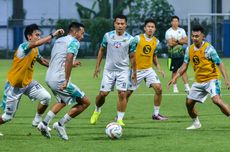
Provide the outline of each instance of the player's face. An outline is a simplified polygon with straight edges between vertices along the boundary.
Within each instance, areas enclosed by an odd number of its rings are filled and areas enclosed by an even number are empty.
[[[116,18],[115,23],[114,21],[114,26],[116,31],[118,35],[122,35],[123,34],[125,30],[127,25],[125,19]]]
[[[75,38],[79,41],[80,41],[84,38],[84,34],[85,32],[83,27],[80,27],[80,30],[75,33]]]
[[[41,32],[39,30],[35,30],[32,34],[27,36],[28,37],[28,41],[36,41],[40,39],[41,37]]]
[[[155,33],[156,29],[155,24],[151,22],[150,22],[146,24],[144,28],[145,33],[149,36],[151,36]]]
[[[201,44],[204,38],[204,34],[199,31],[192,31],[192,33],[191,37],[193,42],[196,47],[200,47]]]
[[[172,27],[177,28],[179,26],[179,22],[177,18],[174,18],[171,22]]]

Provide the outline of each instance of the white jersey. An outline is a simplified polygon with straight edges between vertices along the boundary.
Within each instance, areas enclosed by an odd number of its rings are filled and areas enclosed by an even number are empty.
[[[182,37],[183,38],[187,37],[185,30],[179,27],[178,26],[177,30],[172,29],[172,27],[167,30],[165,35],[165,39],[168,40],[172,38],[174,38],[174,39],[179,41]]]
[[[106,59],[105,65],[104,69],[111,71],[119,71],[128,70],[129,68],[129,62],[130,44],[131,40],[133,37],[129,34],[126,31],[123,35],[119,36],[117,35],[115,30],[106,33],[103,38],[103,40],[101,44],[102,47],[107,48]]]
[[[46,74],[46,81],[54,81],[63,82],[65,79],[65,62],[67,54],[67,53],[71,53],[74,54],[74,61],[77,55],[79,47],[80,49],[80,44],[78,40],[70,35],[66,35],[68,36],[62,37],[56,40],[51,53],[51,59],[49,65],[49,67]]]

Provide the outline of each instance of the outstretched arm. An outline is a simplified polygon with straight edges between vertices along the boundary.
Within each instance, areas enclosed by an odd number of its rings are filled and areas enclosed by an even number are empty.
[[[53,37],[60,36],[64,34],[64,30],[63,29],[59,29],[49,35],[36,41],[31,41],[29,44],[29,48],[31,49],[41,45],[50,41]]]
[[[163,70],[162,70],[160,65],[158,61],[157,55],[155,53],[153,56],[153,61],[154,65],[158,68],[157,69],[164,79],[165,74]]]
[[[167,87],[168,89],[170,86],[170,85],[174,84],[178,78],[186,72],[188,67],[188,63],[184,62],[178,70],[176,75],[168,82]]]
[[[42,65],[48,67],[49,67],[49,61],[41,56],[40,55],[37,59],[37,63],[38,62]]]

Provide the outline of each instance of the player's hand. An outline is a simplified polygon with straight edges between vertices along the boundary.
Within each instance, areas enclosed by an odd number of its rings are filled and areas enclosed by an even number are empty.
[[[225,84],[226,85],[228,90],[230,90],[230,82],[228,81],[226,81]]]
[[[64,34],[64,30],[63,29],[59,29],[57,30],[53,33],[51,34],[56,37],[56,36],[60,36]]]
[[[132,82],[135,86],[137,83],[137,76],[136,72],[132,72],[131,78],[132,80]]]
[[[97,79],[100,72],[100,69],[98,68],[96,68],[94,72],[94,76],[93,74],[94,78],[96,77]]]
[[[170,86],[176,82],[176,79],[172,79],[168,82],[167,87],[168,90]]]
[[[163,70],[159,70],[159,72],[164,79],[165,75],[165,74]]]
[[[76,67],[81,66],[81,62],[79,61],[74,61],[73,66],[74,67]]]
[[[61,86],[60,88],[62,91],[66,89],[68,82],[66,79]]]

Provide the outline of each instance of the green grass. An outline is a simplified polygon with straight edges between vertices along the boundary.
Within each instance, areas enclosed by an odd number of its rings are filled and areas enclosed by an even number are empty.
[[[89,108],[79,116],[72,120],[67,126],[67,130],[69,137],[69,141],[62,141],[54,130],[51,131],[52,139],[46,139],[34,128],[30,125],[36,111],[37,102],[31,102],[25,95],[21,100],[18,110],[14,119],[10,122],[0,126],[0,131],[5,135],[0,138],[0,152],[27,152],[31,151],[36,152],[56,152],[63,151],[74,152],[78,151],[85,152],[116,152],[120,151],[125,152],[129,151],[158,152],[164,152],[168,151],[173,152],[199,152],[203,151],[216,152],[227,152],[230,148],[230,119],[224,116],[216,106],[211,101],[209,97],[204,104],[198,104],[197,107],[202,125],[201,130],[189,131],[184,130],[191,124],[191,120],[186,112],[184,88],[181,78],[178,82],[180,94],[178,95],[172,93],[172,88],[167,90],[166,85],[172,74],[166,68],[166,59],[160,59],[161,66],[166,73],[166,77],[161,79],[163,90],[163,99],[161,107],[161,113],[165,115],[169,116],[169,121],[159,122],[151,120],[151,116],[153,109],[153,90],[146,88],[143,83],[130,99],[125,117],[126,126],[124,130],[122,138],[118,140],[111,140],[107,138],[104,132],[105,126],[114,119],[116,114],[117,92],[111,92],[107,98],[99,121],[96,125],[89,125],[89,120],[94,108],[95,97],[98,93],[101,79],[102,71],[98,79],[93,78],[95,63],[95,59],[81,59],[82,66],[72,71],[72,81],[82,89],[91,100],[91,104]],[[0,90],[3,92],[6,75],[11,63],[9,60],[2,60],[0,63],[1,70],[0,79]],[[46,68],[37,64],[35,72],[34,79],[39,81],[45,87],[50,91],[44,83]],[[222,89],[223,99],[230,104],[229,97],[229,93],[223,84]],[[68,106],[59,113],[53,122],[61,118],[70,107]],[[193,79],[193,73],[190,67],[188,73],[191,85]],[[226,68],[230,63],[229,59],[223,59]],[[56,101],[53,96],[51,105]]]

